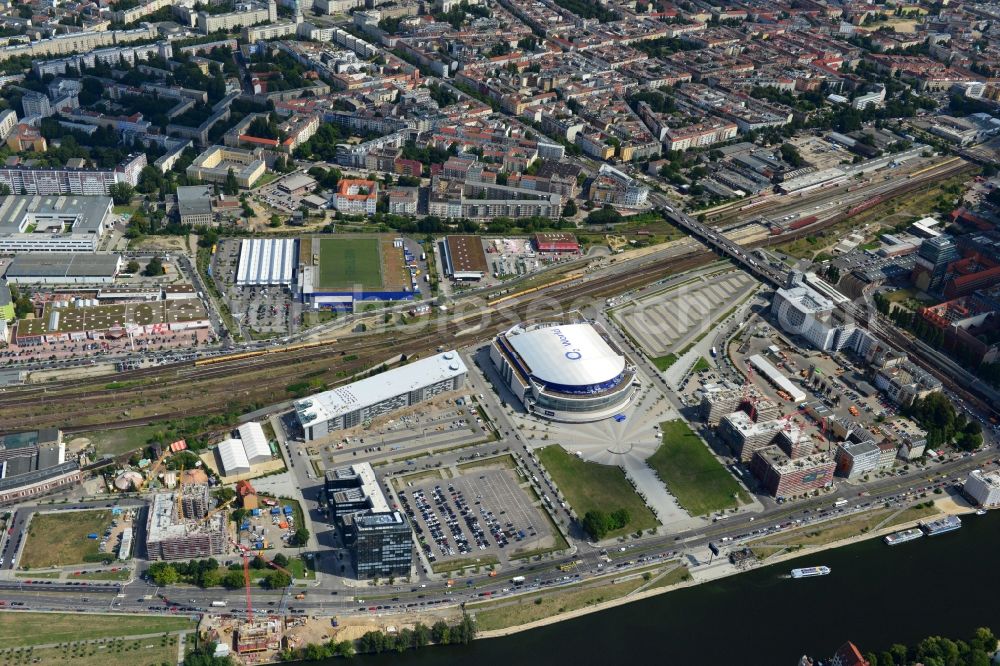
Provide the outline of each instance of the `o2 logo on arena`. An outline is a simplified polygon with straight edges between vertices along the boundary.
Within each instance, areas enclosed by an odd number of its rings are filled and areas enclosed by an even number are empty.
[[[559,340],[560,344],[564,347],[571,347],[572,344],[567,336],[558,328],[553,328],[552,332]],[[580,360],[582,356],[581,352],[577,349],[572,349],[563,353],[566,359],[573,360]]]

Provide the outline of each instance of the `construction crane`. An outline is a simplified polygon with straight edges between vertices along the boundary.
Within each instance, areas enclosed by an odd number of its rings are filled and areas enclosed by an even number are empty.
[[[243,563],[244,583],[245,589],[247,620],[249,622],[253,622],[253,613],[250,584],[249,563],[249,559],[248,554],[249,550],[230,537],[228,537],[231,544],[236,547],[242,557]]]
[[[199,524],[200,523],[208,521],[211,517],[220,512],[224,510],[234,501],[235,501],[236,497],[234,496],[221,504],[214,509],[206,513],[204,517],[199,520]]]
[[[183,505],[182,501],[183,495],[183,476],[185,467],[183,458],[180,463],[180,467],[177,473],[177,487],[178,489],[176,495],[177,511],[177,515],[179,518],[183,517]]]
[[[162,469],[167,458],[170,456],[171,452],[168,447],[161,455],[159,459],[152,465],[145,479],[141,482],[140,482],[136,488],[136,493],[142,490],[150,480],[156,477]]]

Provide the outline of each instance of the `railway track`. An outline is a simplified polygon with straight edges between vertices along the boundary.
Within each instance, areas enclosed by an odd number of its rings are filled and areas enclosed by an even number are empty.
[[[114,409],[113,401],[125,391],[170,391],[231,378],[237,386],[239,375],[291,368],[305,362],[332,361],[347,356],[356,357],[358,370],[386,355],[387,350],[400,349],[411,355],[425,354],[468,329],[471,321],[488,315],[491,321],[476,329],[474,335],[461,343],[466,344],[490,337],[514,321],[539,316],[533,310],[542,300],[564,308],[581,299],[597,299],[633,289],[674,274],[700,267],[716,259],[716,255],[699,244],[696,249],[665,261],[649,262],[628,273],[563,282],[552,287],[518,295],[483,312],[473,313],[438,326],[409,331],[396,330],[343,339],[336,346],[328,345],[243,357],[213,359],[210,365],[185,364],[133,370],[120,373],[110,380],[106,377],[93,380],[90,390],[78,380],[18,388],[0,394],[0,412],[29,401],[36,404],[66,407],[58,415],[62,425],[86,414]],[[64,428],[67,432],[132,427],[188,416],[200,416],[218,412],[220,404],[206,404],[183,412],[173,411],[130,419],[117,419]],[[887,201],[924,187],[927,181],[940,179],[974,167],[960,161],[931,169],[884,195]],[[842,213],[812,225],[745,245],[750,248],[780,244],[815,234],[850,217],[850,213]],[[288,397],[284,389],[292,375],[276,371],[273,377],[260,380],[254,387],[272,389],[271,402],[276,403]],[[108,388],[112,382],[123,386]],[[23,427],[43,425],[37,422]]]

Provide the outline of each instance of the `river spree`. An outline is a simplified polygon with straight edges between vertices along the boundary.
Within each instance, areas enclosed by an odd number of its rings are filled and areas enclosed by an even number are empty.
[[[831,656],[839,645],[850,639],[864,651],[879,651],[896,642],[912,644],[930,634],[966,639],[978,625],[1000,630],[1000,581],[996,570],[1000,548],[1000,510],[985,516],[965,515],[961,530],[890,547],[880,538],[812,555],[503,638],[477,641],[468,646],[434,648],[353,659],[353,663],[368,666],[484,666],[503,665],[588,666],[592,664],[739,664],[749,666],[792,666],[803,653],[825,658]],[[829,576],[795,580],[787,577],[791,568],[822,564],[833,568]]]

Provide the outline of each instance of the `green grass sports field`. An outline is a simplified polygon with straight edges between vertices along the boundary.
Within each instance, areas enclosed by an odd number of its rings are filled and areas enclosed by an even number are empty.
[[[347,289],[357,284],[367,289],[377,289],[383,286],[378,238],[328,238],[320,240],[319,279],[319,289]]]

